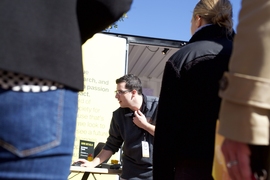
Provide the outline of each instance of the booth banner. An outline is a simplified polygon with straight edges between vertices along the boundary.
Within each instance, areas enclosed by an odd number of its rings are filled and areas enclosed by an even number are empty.
[[[227,171],[227,169],[223,154],[222,155],[221,146],[223,142],[224,138],[224,137],[216,133],[215,144],[215,151],[213,167],[213,176],[215,180],[231,180]],[[216,132],[218,131],[219,125],[219,121],[217,121]]]
[[[116,79],[124,75],[126,71],[126,52],[127,44],[126,39],[103,34],[97,34],[82,46],[84,77],[84,91],[79,92],[78,103],[78,109],[76,131],[75,141],[72,161],[78,160],[80,149],[80,142],[81,140],[93,142],[96,146],[100,142],[105,142],[109,134],[108,134],[110,123],[112,116],[112,112],[119,108],[119,104],[115,97],[116,83]],[[107,175],[97,178],[103,180],[116,179],[116,176]],[[117,153],[111,158],[115,159],[119,159],[119,154]],[[78,178],[77,176],[74,180]]]

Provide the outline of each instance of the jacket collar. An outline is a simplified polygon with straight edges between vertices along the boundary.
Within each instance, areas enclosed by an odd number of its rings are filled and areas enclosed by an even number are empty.
[[[142,107],[141,105],[140,111],[144,114],[148,111],[147,104],[147,97],[143,94],[142,93],[143,100]]]
[[[234,31],[233,33],[228,35],[227,32],[226,28],[218,26],[219,25],[208,25],[210,26],[206,26],[199,30],[193,35],[189,41],[189,43],[192,43],[198,41],[216,39],[227,36],[228,39],[232,40],[234,35]]]

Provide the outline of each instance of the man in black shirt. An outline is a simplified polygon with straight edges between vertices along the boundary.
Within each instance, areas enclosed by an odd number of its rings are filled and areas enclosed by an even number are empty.
[[[157,113],[158,98],[154,97],[147,97],[142,94],[142,87],[140,79],[134,75],[128,74],[116,80],[117,88],[115,96],[119,102],[120,106],[118,109],[113,112],[113,115],[106,144],[102,150],[93,161],[89,162],[82,159],[78,160],[83,162],[82,166],[93,168],[109,158],[123,146],[122,161],[123,165],[121,177],[122,179],[135,180],[145,179],[152,180],[152,163],[153,141],[154,137],[156,113]]]

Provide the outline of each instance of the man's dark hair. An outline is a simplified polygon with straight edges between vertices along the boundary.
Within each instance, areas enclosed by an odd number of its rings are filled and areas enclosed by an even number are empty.
[[[141,80],[136,76],[132,74],[128,74],[126,75],[125,75],[118,79],[116,79],[116,84],[118,84],[124,82],[126,83],[125,87],[130,91],[134,90],[138,90],[137,91],[140,96],[142,93],[142,87]]]

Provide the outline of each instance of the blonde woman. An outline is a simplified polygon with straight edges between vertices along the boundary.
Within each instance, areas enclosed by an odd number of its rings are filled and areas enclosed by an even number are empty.
[[[173,55],[166,64],[163,77],[157,119],[154,144],[154,154],[153,159],[155,180],[173,179],[190,180],[213,180],[212,173],[212,167],[214,152],[215,129],[221,100],[218,96],[219,82],[223,74],[228,68],[228,64],[232,49],[233,32],[232,13],[232,6],[229,0],[200,0],[194,8],[191,20],[191,32],[192,36],[188,44]]]

